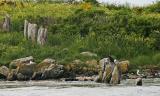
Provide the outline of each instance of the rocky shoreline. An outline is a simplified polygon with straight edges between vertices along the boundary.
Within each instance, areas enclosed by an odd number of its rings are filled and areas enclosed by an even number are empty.
[[[97,79],[98,74],[93,74],[89,76],[85,75],[82,71],[82,74],[77,74],[71,71],[72,70],[74,69],[70,68],[69,70],[68,66],[61,65],[56,62],[56,60],[52,59],[49,58],[42,61],[41,63],[37,64],[34,62],[34,58],[31,56],[27,57],[14,60],[9,64],[9,68],[5,66],[1,66],[0,69],[0,79],[5,80],[12,81],[16,80],[20,81],[35,80],[46,80],[53,79],[57,80],[72,81],[96,81]],[[121,65],[122,73],[123,73],[121,78],[124,79],[136,79],[140,77],[141,78],[160,78],[160,72],[154,73],[154,74],[150,72],[143,74],[140,76],[137,75],[132,73],[128,73],[128,65],[127,67],[122,64]],[[99,71],[98,65],[97,67],[97,71]],[[74,61],[77,62],[81,62],[79,61]]]

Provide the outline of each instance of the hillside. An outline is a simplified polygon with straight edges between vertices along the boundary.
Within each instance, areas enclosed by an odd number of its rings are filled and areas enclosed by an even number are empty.
[[[20,3],[18,1],[16,5],[3,4],[5,5],[0,6],[0,19],[1,23],[5,14],[9,14],[11,17],[12,25],[11,32],[0,32],[0,65],[8,65],[12,60],[23,57],[30,56],[35,57],[38,63],[46,58],[52,58],[57,59],[59,63],[63,64],[67,64],[75,60],[79,59],[85,61],[94,59],[99,60],[107,55],[111,55],[115,58],[122,60],[130,60],[132,68],[142,67],[148,65],[156,66],[160,66],[160,9],[160,2],[157,2],[157,4],[142,8],[139,7],[133,8],[122,6],[107,5],[105,6],[97,5],[93,5],[89,3],[78,3],[74,4],[62,3]],[[23,35],[23,28],[25,19],[33,23],[36,23],[40,26],[45,26],[48,30],[48,35],[47,44],[41,46],[25,39]],[[97,56],[84,56],[79,53],[84,52],[89,52],[87,51],[97,54]]]

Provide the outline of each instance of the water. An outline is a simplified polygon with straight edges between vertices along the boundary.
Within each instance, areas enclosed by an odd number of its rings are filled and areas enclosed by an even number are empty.
[[[54,81],[29,81],[25,82],[13,81],[0,81],[0,96],[160,96],[160,79],[147,79],[145,80],[144,81],[144,85],[142,86],[134,86],[135,80],[130,80],[122,81],[122,84],[121,84],[117,86],[111,86],[109,85],[92,82],[72,82]]]

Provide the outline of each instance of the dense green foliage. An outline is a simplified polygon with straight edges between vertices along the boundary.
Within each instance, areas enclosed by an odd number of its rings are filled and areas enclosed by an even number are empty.
[[[82,3],[83,4],[70,4],[62,3],[58,4],[40,3],[29,3],[19,4],[17,3],[16,7],[8,5],[0,6],[0,21],[2,21],[4,14],[9,13],[12,18],[12,32],[8,33],[2,32],[0,34],[0,64],[8,64],[11,60],[23,57],[33,55],[39,63],[42,59],[48,58],[48,57],[57,59],[61,63],[66,64],[76,59],[86,60],[93,59],[93,58],[99,60],[107,55],[111,55],[121,60],[126,59],[130,60],[133,67],[138,67],[137,65],[141,66],[146,65],[154,64],[155,65],[160,65],[160,16],[159,12],[160,8],[159,3],[152,5],[145,8],[130,8],[122,6],[115,6],[111,5],[103,6],[99,6]],[[26,40],[23,36],[23,25],[25,18],[31,22],[38,23],[39,25],[48,26],[48,40],[46,46],[40,46],[36,44]],[[99,57],[85,57],[80,55],[80,53],[85,51],[89,51],[97,54]]]

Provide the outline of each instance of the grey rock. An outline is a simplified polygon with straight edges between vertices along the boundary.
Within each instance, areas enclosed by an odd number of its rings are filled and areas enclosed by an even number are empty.
[[[1,66],[0,69],[0,79],[6,79],[8,75],[9,71],[9,69],[5,66]]]
[[[60,65],[52,64],[48,67],[50,68],[45,69],[44,73],[43,71],[42,78],[45,79],[57,79],[62,77],[63,76],[64,68],[63,70],[63,65]]]
[[[17,79],[17,73],[16,69],[12,69],[9,73],[7,77],[7,80],[12,81]]]
[[[16,69],[18,65],[19,66],[21,64],[27,63],[25,64],[32,62],[30,61],[34,61],[34,58],[31,56],[27,57],[14,60],[9,64],[9,67],[12,69]]]

